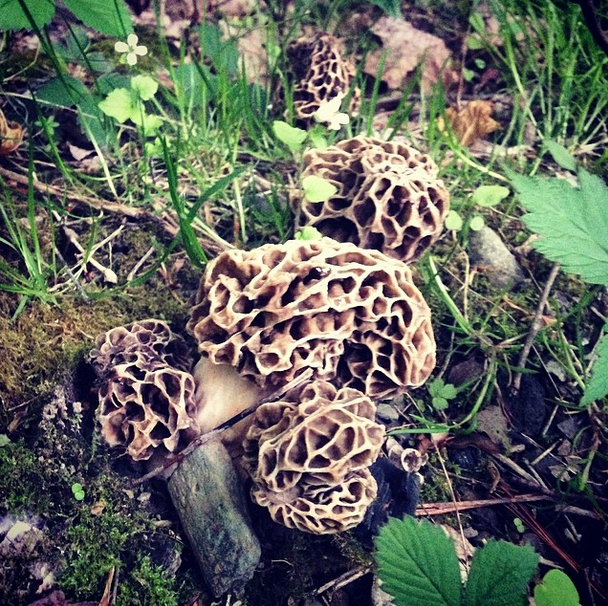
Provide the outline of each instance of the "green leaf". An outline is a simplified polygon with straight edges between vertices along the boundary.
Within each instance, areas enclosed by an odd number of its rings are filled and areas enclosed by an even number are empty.
[[[498,204],[510,194],[510,190],[504,186],[494,185],[479,186],[473,193],[471,199],[473,203],[483,207],[492,207]]]
[[[273,123],[273,131],[276,137],[290,149],[293,153],[301,150],[307,137],[307,132],[302,129],[290,126],[288,123],[276,119]]]
[[[295,234],[294,239],[306,241],[307,240],[317,240],[322,238],[322,234],[319,230],[312,226],[304,226]]]
[[[524,606],[527,602],[526,588],[536,570],[538,562],[538,556],[529,545],[519,546],[503,541],[491,541],[475,552],[471,565],[465,592],[464,606]]]
[[[536,606],[580,606],[579,595],[575,586],[569,577],[564,572],[554,569],[546,573],[540,584],[535,587],[534,596]]]
[[[544,141],[545,146],[555,161],[560,167],[572,172],[576,172],[577,165],[576,161],[563,145],[549,139]]]
[[[153,98],[158,89],[158,83],[152,78],[147,76],[139,75],[131,78],[131,88],[136,92],[140,99],[144,100],[149,100]]]
[[[439,411],[447,409],[449,404],[447,399],[446,399],[442,397],[436,396],[432,398],[432,404],[433,408]]]
[[[128,34],[133,32],[130,14],[128,8],[123,0],[62,0],[69,10],[86,25],[102,33],[118,38],[126,38]]]
[[[411,517],[407,517],[402,520],[392,519],[381,529],[376,540],[376,559],[383,590],[389,593],[397,606],[461,606],[461,581],[458,561],[453,543],[440,528],[425,520],[419,521]]]
[[[23,10],[19,0],[0,0],[0,30],[32,29],[32,25],[26,14]],[[24,3],[37,27],[41,28],[52,20],[55,12],[55,3],[51,0],[23,0]]]
[[[456,231],[461,231],[464,223],[462,218],[458,212],[454,210],[450,210],[446,216],[444,224],[446,229]]]
[[[304,194],[307,200],[311,202],[322,202],[326,201],[338,191],[336,187],[328,181],[320,177],[313,175],[309,175],[302,180],[302,185],[304,190]]]
[[[124,123],[126,120],[131,119],[135,112],[135,107],[131,91],[121,88],[112,91],[103,101],[99,103],[99,108],[107,115],[114,118],[120,123]]]
[[[564,180],[555,178],[547,179],[510,174],[510,178],[520,195],[521,203],[529,213],[523,217],[526,224],[532,231],[540,235],[540,239],[534,243],[534,247],[552,261],[561,263],[566,271],[579,275],[588,283],[608,285],[608,188],[600,178],[581,169],[579,173],[580,188],[574,187]]]
[[[586,406],[608,395],[608,322],[604,327],[604,333],[597,348],[597,358],[593,366],[591,377],[585,391],[580,405]]]
[[[471,219],[469,223],[469,228],[473,231],[481,231],[485,225],[485,221],[483,217],[480,215],[476,215],[471,218]]]
[[[1,448],[5,447],[11,443],[11,441],[9,437],[5,434],[0,434],[0,448]]]

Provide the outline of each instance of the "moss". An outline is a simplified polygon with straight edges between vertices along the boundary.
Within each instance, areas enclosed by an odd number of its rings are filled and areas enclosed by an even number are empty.
[[[36,401],[50,392],[65,373],[91,349],[96,336],[112,327],[147,317],[158,317],[175,323],[178,328],[185,325],[187,308],[169,294],[163,285],[151,283],[112,293],[112,298],[101,298],[88,302],[79,297],[71,296],[62,297],[58,306],[33,301],[15,320],[10,320],[18,301],[15,296],[0,292],[0,403],[4,409],[6,425],[10,420],[7,411],[25,402]]]
[[[144,556],[139,558],[137,565],[130,575],[133,582],[121,585],[116,600],[116,606],[178,606],[175,577],[170,577],[162,567],[153,564],[149,556]]]

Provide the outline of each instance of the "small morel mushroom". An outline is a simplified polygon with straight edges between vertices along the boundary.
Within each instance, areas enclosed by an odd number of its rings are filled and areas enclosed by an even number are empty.
[[[430,157],[402,143],[384,141],[360,135],[324,149],[311,149],[304,154],[305,168],[301,177],[314,175],[329,181],[338,191],[325,202],[310,202],[302,195],[292,200],[297,227],[312,226],[318,229],[322,234],[343,242],[352,242],[364,248],[377,249],[391,257],[407,262],[417,259],[440,235],[445,217],[449,209],[449,194],[442,181],[437,176],[438,168]]]
[[[342,532],[359,524],[376,495],[376,482],[367,469],[377,458],[384,440],[384,427],[374,421],[375,406],[368,397],[351,388],[338,389],[326,382],[317,382],[297,390],[293,390],[281,401],[264,404],[258,408],[244,443],[245,452],[244,463],[254,482],[252,496],[259,505],[266,506],[274,520],[288,527],[318,534],[328,534]]]
[[[356,71],[352,62],[343,58],[343,46],[339,40],[327,33],[318,33],[311,36],[305,36],[292,41],[287,49],[287,56],[290,62],[294,78],[293,102],[297,117],[303,120],[311,120],[319,108],[339,95],[345,95],[349,92]],[[353,88],[349,109],[352,114],[358,109],[360,98],[360,92],[358,88]]]
[[[135,461],[162,458],[172,453],[181,452],[202,431],[198,426],[194,379],[188,371],[192,363],[182,338],[172,333],[166,323],[158,320],[146,320],[113,329],[99,337],[90,358],[100,380],[98,417],[102,436],[110,446],[122,446]],[[219,439],[213,439],[197,446],[167,467],[165,474],[169,492],[206,581],[216,596],[240,587],[252,577],[260,557],[260,546],[250,524],[242,486],[229,454]]]
[[[281,245],[266,245],[250,251],[232,250],[222,253],[206,267],[188,325],[202,355],[212,363],[230,365],[240,375],[264,390],[280,389],[308,368],[314,380],[329,380],[337,386],[349,386],[375,399],[393,396],[412,386],[419,386],[427,379],[435,364],[435,344],[428,305],[415,285],[409,268],[377,251],[361,249],[354,245],[323,238],[315,241],[293,240]]]
[[[158,320],[144,320],[127,326],[115,328],[97,338],[95,349],[90,354],[91,361],[101,379],[98,414],[102,435],[110,446],[124,446],[128,454],[135,460],[149,459],[155,451],[162,453],[174,453],[192,433],[198,433],[194,398],[195,386],[193,378],[188,371],[191,361],[183,339],[172,333],[166,323]]]

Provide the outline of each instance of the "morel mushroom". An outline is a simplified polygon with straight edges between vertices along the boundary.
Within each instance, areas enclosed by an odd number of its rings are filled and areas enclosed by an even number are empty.
[[[194,379],[188,371],[191,363],[185,344],[163,321],[146,320],[113,329],[99,337],[90,357],[100,380],[98,417],[102,435],[110,446],[123,446],[134,460],[145,460],[181,451],[202,430],[198,427]],[[165,473],[169,492],[206,581],[216,596],[239,587],[252,577],[260,557],[260,545],[250,525],[243,489],[229,454],[221,442],[216,439],[199,445],[180,458],[179,464],[168,467]]]
[[[330,101],[341,94],[345,95],[349,92],[356,71],[352,62],[342,57],[343,47],[340,41],[328,33],[319,33],[312,36],[305,36],[291,42],[287,49],[287,54],[295,80],[293,94],[294,107],[297,117],[303,120],[311,120],[318,109],[325,103]],[[350,107],[351,114],[357,111],[360,100],[360,90],[353,86]]]
[[[123,327],[115,328],[98,337],[95,349],[90,353],[91,362],[102,379],[99,394],[98,418],[103,437],[110,446],[124,446],[128,454],[135,460],[148,460],[155,451],[165,454],[175,452],[192,433],[198,433],[194,398],[195,388],[193,377],[187,371],[192,364],[183,339],[172,333],[166,323],[158,320],[145,320]]]
[[[413,282],[409,268],[377,251],[361,249],[352,244],[324,238],[314,241],[292,241],[278,245],[266,245],[250,251],[232,250],[224,252],[207,265],[187,327],[198,342],[199,352],[213,364],[227,364],[263,390],[280,389],[308,368],[313,374],[313,379],[330,381],[336,385],[352,387],[374,399],[393,396],[426,380],[435,364],[435,344],[428,305]]]
[[[298,227],[313,226],[323,234],[339,241],[350,241],[364,248],[377,249],[389,256],[405,262],[416,260],[439,237],[449,206],[449,194],[443,183],[437,176],[437,166],[430,157],[402,143],[384,141],[369,137],[359,136],[326,148],[308,150],[304,156],[305,168],[301,177],[314,175],[329,181],[338,191],[325,202],[311,202],[302,196],[293,199],[292,204]]]
[[[328,534],[342,532],[359,524],[363,519],[366,509],[376,496],[377,486],[367,468],[376,460],[384,439],[384,427],[374,421],[375,406],[368,397],[351,388],[338,389],[326,382],[317,382],[289,394],[281,401],[264,404],[258,408],[244,443],[245,453],[244,462],[253,479],[252,496],[259,505],[266,506],[275,521],[291,528],[318,534]]]

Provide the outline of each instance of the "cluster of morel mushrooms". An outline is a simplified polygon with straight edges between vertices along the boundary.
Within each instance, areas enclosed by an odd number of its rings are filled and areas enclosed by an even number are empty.
[[[435,365],[435,344],[428,306],[414,282],[408,263],[418,258],[439,236],[450,199],[430,157],[402,143],[359,136],[323,149],[313,149],[304,154],[304,176],[317,175],[334,184],[338,191],[325,202],[309,202],[302,195],[292,201],[297,228],[314,225],[324,236],[316,240],[293,240],[249,250],[225,250],[206,266],[187,328],[196,341],[200,357],[193,368],[185,342],[160,320],[145,320],[114,329],[99,337],[91,357],[100,379],[98,419],[103,437],[112,446],[123,446],[135,461],[176,454],[192,441],[258,403],[255,411],[219,435],[232,452],[240,445],[239,464],[251,480],[251,496],[256,503],[267,508],[273,520],[288,527],[314,533],[339,533],[360,524],[378,489],[369,468],[379,455],[384,439],[384,426],[375,420],[376,403],[424,383]],[[332,37],[325,35],[316,38],[317,57],[302,74],[303,85],[295,88],[296,107],[302,107],[302,118],[310,118],[310,108],[351,87],[353,69],[346,69]],[[301,45],[313,43],[297,40],[290,49],[293,56],[304,55]]]

